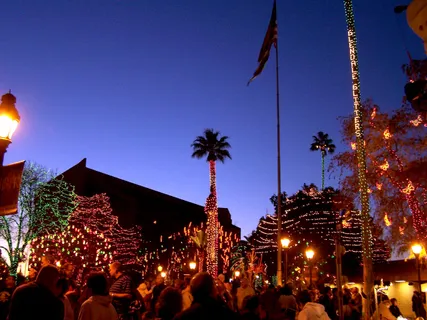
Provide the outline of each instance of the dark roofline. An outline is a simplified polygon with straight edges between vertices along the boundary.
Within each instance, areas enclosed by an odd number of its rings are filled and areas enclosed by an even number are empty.
[[[79,167],[83,167],[88,170],[92,171],[100,175],[106,176],[106,177],[114,179],[126,184],[130,185],[135,188],[139,189],[143,189],[148,192],[155,193],[156,193],[160,196],[163,196],[168,198],[173,201],[178,201],[192,205],[197,206],[203,209],[204,209],[204,206],[195,203],[169,195],[153,189],[148,188],[143,186],[123,179],[104,173],[88,167],[87,164],[87,158],[84,158],[77,164],[62,173],[61,175],[74,168]],[[228,210],[228,208],[222,207],[218,207],[218,210]]]

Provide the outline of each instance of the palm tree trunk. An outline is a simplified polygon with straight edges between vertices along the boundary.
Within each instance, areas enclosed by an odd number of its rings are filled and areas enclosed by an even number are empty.
[[[199,249],[198,255],[199,257],[199,272],[203,272],[204,266],[204,251],[203,249]]]
[[[208,217],[207,226],[207,257],[206,261],[207,265],[207,271],[216,279],[218,272],[218,208],[217,204],[216,183],[216,165],[215,161],[209,161],[210,177],[210,194],[206,202],[205,211]]]
[[[372,234],[368,186],[366,178],[366,155],[362,114],[359,67],[358,64],[357,43],[354,14],[352,0],[344,0],[344,4],[346,17],[352,79],[352,91],[354,107],[354,117],[356,140],[356,150],[358,165],[359,186],[361,207],[362,223],[362,244],[363,268],[364,292],[367,298],[363,300],[363,319],[370,319],[371,305],[371,300],[373,288],[372,249]]]
[[[323,152],[321,153],[322,167],[322,179],[321,190],[324,190],[325,186],[324,183],[325,185],[325,156]]]

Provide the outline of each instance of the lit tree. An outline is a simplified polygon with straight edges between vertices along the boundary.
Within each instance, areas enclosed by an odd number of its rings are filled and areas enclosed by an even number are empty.
[[[232,159],[229,150],[231,147],[227,140],[229,140],[227,136],[220,137],[220,132],[212,129],[206,129],[203,136],[197,136],[191,146],[193,149],[192,157],[200,159],[205,157],[209,163],[210,175],[210,193],[207,199],[205,207],[205,212],[208,218],[207,225],[207,270],[212,276],[216,278],[218,271],[218,235],[219,231],[218,218],[218,210],[216,186],[216,161],[224,162],[226,158]]]
[[[323,190],[325,187],[325,158],[328,153],[333,154],[335,150],[336,147],[333,143],[333,139],[329,138],[329,135],[320,131],[321,132],[318,132],[317,136],[313,136],[313,142],[311,143],[310,150],[313,151],[320,151],[321,153],[322,167],[322,185],[321,189]]]
[[[203,223],[199,226],[190,224],[181,231],[168,236],[160,236],[160,247],[149,253],[150,267],[147,269],[156,270],[158,265],[167,266],[168,272],[176,274],[189,271],[188,264],[191,261],[197,262],[200,271],[204,271],[205,251],[204,249],[206,241],[206,231],[207,227]],[[225,231],[223,227],[219,224],[218,233],[218,251],[219,261],[218,265],[224,274],[228,273],[230,265],[232,252],[232,249],[240,239],[232,232]]]
[[[346,20],[349,49],[349,54],[351,70],[354,120],[355,133],[357,149],[356,155],[358,166],[358,181],[360,196],[362,227],[363,268],[363,274],[364,292],[369,293],[366,299],[363,300],[363,313],[365,319],[370,319],[371,303],[371,293],[373,289],[373,272],[372,265],[373,261],[372,238],[370,207],[367,181],[366,178],[366,156],[364,132],[361,103],[360,80],[355,20],[352,0],[344,0],[344,5]]]
[[[75,208],[75,199],[74,188],[62,179],[61,177],[55,178],[55,174],[51,171],[38,164],[29,162],[25,165],[23,173],[20,192],[18,200],[18,213],[14,215],[4,216],[0,216],[0,237],[3,243],[0,248],[5,254],[5,261],[7,262],[10,274],[15,274],[17,270],[18,264],[24,257],[24,252],[30,241],[42,234],[46,234],[59,230],[63,230],[67,224],[67,220]]]
[[[366,146],[367,154],[367,181],[372,198],[375,218],[383,227],[387,227],[385,235],[390,243],[401,252],[407,251],[410,242],[417,238],[422,241],[427,239],[427,218],[425,209],[427,205],[427,195],[426,176],[424,167],[427,155],[427,142],[425,138],[426,130],[420,115],[406,105],[390,113],[381,112],[380,108],[371,101],[366,101],[363,105],[365,135],[368,142]],[[341,173],[341,189],[351,197],[357,196],[358,182],[358,170],[355,155],[357,147],[354,141],[354,129],[352,125],[352,117],[342,118],[342,138],[348,149],[334,156],[331,163],[331,169]]]
[[[80,272],[84,274],[93,269],[104,269],[113,261],[119,261],[124,265],[139,265],[143,263],[138,258],[138,251],[141,246],[141,234],[139,229],[123,229],[118,222],[118,217],[112,214],[112,210],[110,206],[109,199],[105,194],[98,194],[91,197],[77,196],[78,207],[72,214],[69,219],[67,228],[62,232],[44,235],[32,241],[31,246],[31,264],[37,267],[40,263],[41,257],[45,254],[51,254],[57,261],[68,262],[72,263]]]
[[[328,273],[333,273],[335,269],[334,258],[335,245],[334,240],[336,232],[335,228],[338,215],[341,209],[336,203],[338,191],[330,187],[320,192],[314,184],[304,185],[302,189],[292,196],[283,198],[282,213],[283,229],[285,234],[292,240],[288,250],[290,276],[299,281],[304,275],[304,270],[306,266],[306,260],[304,254],[305,249],[309,246],[314,248],[316,252],[316,265],[319,276],[325,278]],[[267,215],[261,218],[256,229],[248,239],[255,248],[256,252],[263,255],[263,261],[274,271],[275,255],[277,248],[277,215]],[[360,212],[351,209],[351,218],[342,232],[342,240],[347,254],[354,256],[359,262],[362,258],[362,239],[360,235],[362,223]],[[389,249],[381,239],[374,238],[372,242],[376,244],[374,256],[377,262],[387,260],[390,256]],[[271,200],[274,206],[277,207],[277,196],[272,196]],[[372,228],[373,224],[372,218],[370,222]]]

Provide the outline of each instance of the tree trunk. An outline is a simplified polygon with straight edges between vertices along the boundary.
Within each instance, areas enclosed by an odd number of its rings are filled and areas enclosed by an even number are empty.
[[[354,14],[352,0],[344,0],[348,37],[352,82],[352,92],[354,107],[354,119],[356,139],[356,149],[358,165],[359,186],[360,194],[362,221],[362,245],[364,289],[367,299],[363,299],[363,315],[364,319],[370,319],[371,305],[371,301],[373,286],[372,251],[372,238],[371,221],[369,201],[368,186],[366,178],[366,156],[364,135],[362,115],[360,85],[360,80],[357,50],[357,43]]]
[[[218,208],[217,204],[216,183],[216,165],[215,161],[209,161],[210,177],[210,194],[206,202],[205,208],[205,212],[207,215],[207,257],[206,261],[207,265],[207,272],[216,278],[218,274]]]
[[[324,152],[321,152],[322,169],[322,175],[321,179],[322,177],[321,186],[321,190],[324,190],[325,186],[325,156]]]
[[[199,260],[199,272],[203,272],[204,266],[204,251],[201,249],[199,249],[199,254],[198,252]]]

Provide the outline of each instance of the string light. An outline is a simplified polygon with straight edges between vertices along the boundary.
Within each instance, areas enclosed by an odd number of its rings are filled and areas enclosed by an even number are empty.
[[[372,271],[372,233],[370,221],[371,220],[368,187],[366,176],[367,167],[366,166],[366,155],[364,133],[363,126],[360,85],[360,81],[357,46],[357,41],[354,15],[352,1],[350,0],[344,0],[344,5],[346,18],[350,60],[352,81],[352,90],[354,113],[354,123],[357,147],[356,151],[358,167],[358,174],[360,197],[362,216],[362,238],[364,273],[365,281],[367,285],[371,285],[371,276],[367,274]]]
[[[292,274],[293,278],[300,277],[304,272],[302,265],[305,260],[303,252],[307,246],[315,247],[320,252],[317,256],[324,257],[323,261],[318,261],[319,272],[324,272],[334,257],[336,228],[337,217],[339,213],[339,209],[343,204],[336,201],[336,191],[328,187],[324,192],[320,192],[311,186],[294,194],[286,199],[283,209],[283,230],[293,240],[288,252],[291,264],[297,267]],[[262,255],[267,266],[274,264],[277,247],[277,218],[273,215],[267,215],[261,218],[256,229],[249,240],[254,246],[257,253]],[[361,233],[362,219],[360,212],[352,210],[350,219],[346,222],[342,231],[342,241],[347,253],[351,252],[361,259],[363,254]],[[373,261],[380,262],[387,260],[390,256],[390,248],[378,237],[372,237],[371,245],[373,246]],[[371,218],[370,225],[374,223]]]
[[[81,275],[92,269],[104,269],[113,261],[119,261],[124,265],[139,265],[143,263],[138,256],[138,251],[141,245],[141,233],[139,228],[125,229],[120,226],[118,222],[118,217],[112,214],[112,210],[110,206],[109,199],[105,194],[100,194],[89,197],[77,196],[77,209],[73,212],[68,221],[68,225],[64,231],[53,234],[48,234],[35,239],[31,243],[30,265],[34,267],[40,267],[41,261],[41,257],[46,254],[50,254],[58,262],[68,262],[73,264]]]

